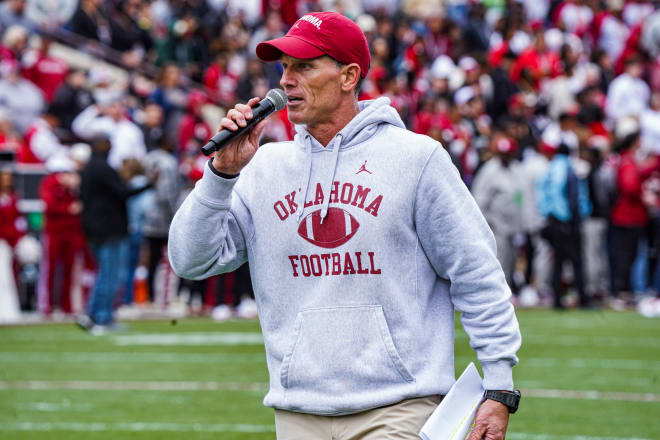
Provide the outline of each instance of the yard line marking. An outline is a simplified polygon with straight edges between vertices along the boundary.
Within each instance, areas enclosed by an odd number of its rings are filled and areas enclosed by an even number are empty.
[[[99,363],[176,363],[199,364],[235,363],[252,363],[265,361],[265,353],[245,354],[219,353],[158,353],[100,352],[2,352],[0,356],[0,362],[11,363],[42,362]],[[571,368],[587,368],[641,370],[641,371],[660,370],[660,362],[647,360],[621,359],[594,359],[572,358],[565,359],[549,358],[524,358],[521,362],[525,366],[535,368],[554,368],[558,367]],[[471,357],[456,357],[460,361],[472,361]]]
[[[58,402],[34,402],[16,403],[15,408],[20,411],[52,412],[86,412],[92,410],[92,404],[73,404],[69,399],[65,399]]]
[[[112,338],[114,344],[119,346],[138,345],[151,345],[172,346],[193,345],[197,346],[202,345],[263,345],[263,338],[261,333],[235,332],[201,332],[197,333],[178,333],[156,334],[139,334],[119,335]]]
[[[570,390],[548,389],[524,389],[520,391],[527,397],[550,398],[588,400],[612,400],[623,401],[646,402],[660,402],[660,394],[650,393],[609,392],[605,392],[592,390]]]
[[[218,424],[184,423],[146,422],[130,422],[114,423],[92,422],[17,422],[0,424],[0,430],[7,431],[65,431],[88,432],[107,432],[112,431],[135,432],[206,432],[213,433],[226,432],[249,433],[264,433],[275,432],[275,425],[237,424]]]
[[[204,381],[200,382],[190,381],[147,381],[143,382],[137,381],[0,381],[0,390],[116,390],[173,391],[249,391],[264,392],[268,390],[268,382],[222,382]],[[652,393],[609,392],[605,391],[581,390],[536,389],[523,389],[522,393],[527,397],[560,399],[629,401],[642,402],[660,402],[660,394]]]
[[[537,434],[517,432],[506,432],[506,438],[514,440],[652,440],[652,439],[636,437],[613,437],[609,436],[605,437],[599,436],[575,435],[564,435],[542,434]]]
[[[522,334],[523,344],[544,345],[577,346],[575,347],[592,346],[617,347],[637,347],[660,348],[660,338],[656,337],[641,337],[631,336],[629,337],[617,336],[563,335],[536,333],[525,331]],[[455,338],[464,340],[469,338],[464,332],[456,332]]]
[[[147,381],[143,382],[135,381],[0,381],[0,390],[91,390],[166,391],[248,391],[266,392],[268,388],[268,384],[264,382],[216,382],[208,381],[204,382],[184,381]]]
[[[265,361],[265,353],[251,354],[195,353],[147,353],[111,352],[2,352],[0,356],[0,362],[8,363],[47,362],[70,363],[173,363],[211,364],[226,363],[253,363]]]
[[[568,358],[564,359],[556,358],[532,358],[522,358],[520,364],[526,367],[539,368],[552,368],[561,367],[565,368],[608,369],[617,369],[640,370],[660,371],[660,361],[632,359],[604,359]],[[474,361],[474,357],[464,356],[454,358],[460,362],[469,362]]]
[[[275,425],[241,424],[214,424],[192,423],[144,422],[127,422],[115,423],[93,422],[15,422],[0,425],[0,430],[5,431],[64,431],[87,432],[193,432],[220,433],[228,432],[247,433],[268,433],[275,432]],[[647,438],[633,437],[610,437],[579,435],[565,435],[539,434],[519,432],[509,432],[506,437],[516,440],[652,440]]]

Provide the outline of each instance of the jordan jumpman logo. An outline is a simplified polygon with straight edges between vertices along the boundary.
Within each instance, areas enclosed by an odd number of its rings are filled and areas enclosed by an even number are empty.
[[[366,165],[367,161],[365,160],[364,164],[362,165],[356,173],[357,174],[359,174],[361,172],[366,172],[370,174],[372,174],[372,172],[367,169],[366,170]]]

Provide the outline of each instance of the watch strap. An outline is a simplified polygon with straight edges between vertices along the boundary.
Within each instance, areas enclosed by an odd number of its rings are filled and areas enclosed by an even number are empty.
[[[484,395],[485,399],[495,400],[503,404],[508,407],[510,413],[514,413],[517,411],[521,395],[519,390],[510,391],[492,390],[487,390]]]

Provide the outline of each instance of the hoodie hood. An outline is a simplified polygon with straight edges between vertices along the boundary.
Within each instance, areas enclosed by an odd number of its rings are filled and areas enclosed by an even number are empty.
[[[390,106],[390,99],[386,97],[381,97],[374,100],[362,101],[358,102],[360,112],[328,143],[327,147],[322,146],[307,130],[305,125],[295,125],[296,133],[294,140],[295,144],[304,149],[306,156],[304,178],[301,185],[303,206],[306,199],[311,173],[313,153],[328,151],[333,155],[333,165],[322,178],[322,188],[329,195],[337,166],[340,151],[347,149],[364,142],[373,136],[382,124],[389,124],[405,129],[405,125],[394,108]],[[321,224],[327,215],[329,198],[326,198],[321,209]],[[298,214],[299,221],[303,218],[305,209],[301,208]]]
[[[374,134],[381,124],[390,124],[405,129],[405,126],[396,110],[390,106],[390,99],[386,97],[380,97],[373,100],[359,101],[358,104],[360,112],[335,136],[341,136],[342,140],[339,147],[340,150],[346,149],[363,142],[369,138]],[[297,145],[306,149],[305,138],[309,137],[312,141],[312,152],[323,151],[329,149],[333,144],[334,140],[329,143],[327,147],[322,146],[307,130],[306,125],[295,125],[296,134],[294,140]]]

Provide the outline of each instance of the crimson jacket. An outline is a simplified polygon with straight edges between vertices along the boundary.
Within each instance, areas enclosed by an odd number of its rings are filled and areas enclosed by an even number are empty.
[[[617,226],[626,227],[638,227],[645,226],[649,220],[648,210],[642,201],[642,183],[652,172],[657,169],[657,165],[646,167],[641,167],[637,165],[631,152],[626,152],[621,155],[621,159],[618,170],[617,177],[617,183],[619,196],[616,201],[612,209],[611,216],[612,223]]]
[[[8,242],[9,245],[13,247],[25,233],[26,227],[26,223],[17,207],[17,197],[15,193],[8,194],[0,194],[0,240],[4,240]]]
[[[53,173],[45,177],[42,181],[39,188],[39,198],[45,202],[45,231],[49,233],[69,233],[81,231],[81,218],[80,214],[73,214],[69,212],[71,205],[79,199],[75,192],[61,184],[57,179],[57,173]]]

